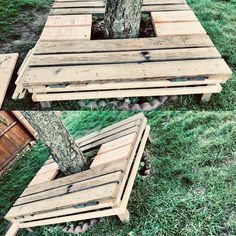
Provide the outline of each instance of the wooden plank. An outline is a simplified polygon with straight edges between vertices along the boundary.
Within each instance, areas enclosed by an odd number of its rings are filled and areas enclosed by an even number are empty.
[[[128,163],[127,162],[126,168],[124,172],[123,178],[121,182],[120,181],[118,188],[115,190],[117,190],[116,197],[116,204],[119,204],[127,181],[128,175],[129,177],[130,170],[132,166],[132,164],[139,146],[141,138],[142,138],[144,130],[145,130],[147,123],[147,118],[145,117],[142,123],[142,124],[139,129],[135,142],[133,146],[133,149],[130,151]]]
[[[57,175],[59,171],[59,166],[58,168],[44,173],[42,174],[36,175],[32,180],[28,186],[33,186],[43,183],[53,180]]]
[[[91,35],[91,26],[80,26],[76,27],[72,26],[73,27],[68,26],[66,27],[44,27],[43,31],[40,37],[40,41],[51,41],[55,42],[56,41],[79,40],[83,39],[85,40],[89,40]]]
[[[69,183],[66,185],[61,187],[55,188],[42,192],[23,197],[21,197],[15,202],[14,207],[21,205],[24,205],[32,203],[36,203],[40,201],[59,196],[63,197],[68,194],[81,191],[87,191],[87,189],[94,188],[98,186],[104,185],[117,182],[117,184],[120,180],[122,173],[123,172],[119,171],[94,178],[86,180],[79,182],[79,178],[77,183],[73,183],[73,184]]]
[[[45,66],[80,65],[95,65],[104,64],[127,63],[133,63],[150,62],[171,60],[192,59],[217,58],[221,58],[221,55],[215,47],[204,47],[202,48],[190,48],[168,49],[156,49],[141,51],[143,50],[135,51],[112,52],[96,53],[90,53],[68,54],[64,54],[42,55],[35,55],[30,62],[29,66]]]
[[[131,64],[119,64],[111,65],[113,64],[104,65],[84,66],[72,66],[62,67],[60,66],[40,68],[28,68],[23,84],[25,87],[30,86],[54,84],[74,83],[104,80],[141,80],[161,77],[159,78],[190,77],[200,76],[221,75],[230,76],[232,72],[223,59],[207,59],[205,60],[190,60],[178,61],[156,62],[151,62]]]
[[[133,145],[131,144],[129,145],[128,145],[111,150],[104,153],[98,154],[95,158],[92,164],[91,163],[91,168],[95,168],[96,167],[102,165],[106,163],[111,163],[111,162],[123,159],[127,159],[131,150]]]
[[[37,175],[43,174],[49,171],[58,170],[58,168],[59,168],[57,163],[55,161],[51,163],[43,166],[37,173]]]
[[[48,199],[37,202],[29,203],[30,204],[20,206],[12,207],[5,217],[6,219],[18,216],[27,214],[31,214],[44,211],[48,211],[56,209],[73,205],[76,205],[84,203],[91,201],[95,201],[101,199],[110,199],[114,198],[114,191],[117,187],[117,183],[113,183],[102,186],[99,186],[95,188],[89,189],[85,191],[81,191],[64,195]]]
[[[72,100],[88,99],[109,98],[115,98],[119,96],[126,97],[135,97],[140,96],[140,97],[144,96],[144,97],[148,96],[181,95],[197,94],[210,93],[217,93],[221,92],[222,89],[220,85],[210,85],[206,86],[185,87],[179,88],[168,88],[146,89],[139,89],[131,90],[133,89],[122,90],[116,91],[118,90],[108,91],[86,92],[80,93],[82,92],[76,93],[66,93],[44,94],[34,94],[32,98],[33,98],[34,101],[64,101],[68,100],[68,97]]]
[[[184,0],[144,0],[143,3],[143,5],[147,5],[160,4],[183,4],[187,2]],[[91,0],[87,1],[89,0],[55,0],[55,2],[83,2],[107,2],[105,1]]]
[[[144,0],[143,3],[143,5],[163,4],[184,4],[187,2],[184,0]],[[86,0],[55,0],[55,3],[66,2],[79,2],[83,3],[92,2],[90,3],[97,2],[105,2],[107,1],[89,0],[90,1]]]
[[[136,133],[132,133],[132,134],[122,137],[112,141],[106,143],[102,145],[97,154],[98,155],[105,153],[110,151],[124,146],[133,144],[134,141],[136,137]]]
[[[73,8],[55,8],[50,11],[50,15],[66,15],[93,14],[102,14],[102,16],[105,12],[105,8],[100,7],[94,8],[90,7],[76,8],[71,7]],[[175,11],[190,10],[190,7],[186,4],[177,4],[173,5],[144,5],[142,8],[142,12],[146,12],[161,11]]]
[[[27,64],[27,62],[32,52],[32,49],[30,49],[27,54],[19,69],[17,73],[19,75],[24,69]]]
[[[49,16],[45,25],[45,27],[57,27],[78,26],[90,26],[91,28],[92,20],[92,15],[72,15],[66,16],[67,15],[63,16]]]
[[[15,223],[14,222],[6,233],[5,236],[16,236],[18,231],[19,231],[20,227],[19,229],[19,224]]]
[[[148,125],[147,125],[143,136],[135,159],[134,163],[132,167],[131,172],[128,179],[127,184],[125,188],[123,198],[122,196],[121,206],[120,204],[121,211],[126,209],[130,196],[132,189],[136,176],[143,153],[148,139],[150,130],[150,126]]]
[[[114,136],[117,137],[117,135],[123,135],[124,137],[124,132],[128,131],[128,134],[135,132],[138,128],[139,124],[140,126],[141,120],[139,119],[132,122],[130,122],[121,126],[119,126],[113,129],[106,132],[103,131],[98,133],[98,134],[94,136],[89,138],[89,139],[82,141],[79,144],[80,148],[89,144],[91,144],[98,141],[100,142],[104,142],[102,140],[105,138],[109,138],[108,141],[111,141],[115,139],[110,137]],[[76,143],[78,142],[77,140]]]
[[[0,54],[0,75],[1,73],[0,82],[1,86],[0,87],[0,108],[1,108],[8,88],[8,86],[12,77],[13,72],[19,55],[18,53],[12,53],[10,54]]]
[[[90,139],[95,137],[95,136],[99,139],[100,136],[99,135],[106,133],[110,131],[112,131],[117,128],[121,127],[130,123],[136,122],[134,123],[137,124],[137,121],[140,119],[144,119],[144,114],[142,112],[128,118],[104,128],[101,130],[93,132],[80,138],[76,140],[76,142],[80,147],[84,144],[81,144],[86,140],[90,140]],[[108,141],[109,142],[112,140]]]
[[[170,23],[155,23],[154,25],[154,29],[156,36],[170,36],[187,35],[191,35],[206,34],[206,32],[200,23],[201,22],[174,22]]]
[[[169,12],[151,12],[151,17],[153,24],[158,23],[175,22],[187,22],[198,21],[197,17],[196,16],[193,11],[171,11]]]
[[[21,197],[26,196],[33,194],[34,194],[48,190],[55,188],[61,187],[66,185],[70,182],[72,184],[79,181],[83,181],[92,178],[98,177],[102,175],[119,171],[124,169],[126,162],[127,161],[118,161],[120,162],[115,162],[111,164],[107,165],[106,164],[97,168],[93,169],[91,169],[72,175],[63,178],[55,179],[54,181],[46,182],[46,183],[35,186],[31,186],[25,189],[23,193],[22,192]]]
[[[109,136],[102,139],[88,144],[82,147],[80,147],[81,151],[89,150],[100,146],[101,145],[107,142],[114,140],[123,136],[125,136],[135,132],[137,132],[137,127],[135,127],[128,129],[124,130],[121,132],[117,133],[114,135]]]
[[[93,211],[93,210],[106,208],[114,206],[114,204],[112,200],[106,200],[103,202],[104,201],[99,201],[97,205],[85,205],[85,206],[80,208],[70,207],[64,209],[60,209],[48,212],[38,213],[35,215],[25,215],[24,218],[20,217],[16,219],[12,219],[10,220],[16,222],[20,223],[28,221],[32,221],[40,219],[40,220],[48,218],[56,217],[61,216],[65,216],[71,214],[76,214],[84,212]]]
[[[63,42],[38,42],[35,48],[34,54],[46,54],[69,53],[106,52],[110,52],[129,51],[138,50],[161,49],[173,49],[177,48],[200,47],[213,47],[213,44],[208,35],[191,35],[189,36],[183,36],[163,37],[159,38],[155,37],[151,38],[125,39],[120,40],[115,39],[111,40],[81,41],[83,42],[81,44],[80,41],[75,42],[71,41]]]
[[[79,214],[68,216],[56,217],[58,218],[47,219],[36,221],[25,223],[19,224],[20,228],[33,227],[37,226],[54,224],[61,223],[69,222],[74,221],[78,221],[82,220],[91,219],[115,215],[120,213],[119,208],[115,209],[106,209],[99,211],[91,212],[87,213]]]
[[[78,1],[74,2],[55,2],[52,7],[53,9],[58,8],[82,8],[86,7],[91,8],[89,7],[93,8],[96,8],[100,7],[104,8],[106,4],[105,3],[104,1],[91,1],[83,2]]]
[[[47,93],[68,92],[84,91],[107,90],[114,90],[114,88],[119,89],[124,89],[131,88],[129,89],[144,88],[160,88],[171,87],[190,86],[190,87],[194,85],[212,85],[221,83],[225,82],[228,78],[210,79],[194,80],[194,78],[192,79],[180,81],[159,80],[148,81],[144,82],[138,81],[128,82],[122,82],[116,83],[118,82],[98,83],[94,83],[83,85],[74,85],[58,86],[54,87],[38,86],[29,90],[31,92],[36,94],[41,93]]]
[[[97,8],[105,8],[106,4],[106,2],[104,1],[55,1],[52,8]],[[164,0],[160,1],[152,1],[148,0],[150,1],[145,1],[143,2],[143,6],[163,5],[169,5],[182,4],[186,4],[186,1],[181,0],[177,0],[165,1]]]

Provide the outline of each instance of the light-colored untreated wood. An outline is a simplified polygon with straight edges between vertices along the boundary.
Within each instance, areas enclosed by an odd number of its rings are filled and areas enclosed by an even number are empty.
[[[18,231],[19,231],[20,227],[19,229],[19,224],[15,223],[14,222],[6,233],[5,236],[16,236]]]
[[[62,1],[55,1],[40,41],[36,45],[32,56],[28,62],[26,69],[19,78],[21,82],[18,86],[20,93],[19,97],[23,97],[26,91],[32,94],[32,100],[40,103],[45,108],[49,108],[49,102],[58,101],[109,98],[147,96],[178,95],[216,93],[221,91],[221,83],[225,83],[230,77],[232,73],[196,17],[184,0],[143,0],[142,11],[150,12],[155,32],[158,37],[150,38],[99,40],[87,40],[83,32],[77,29],[91,29],[92,14],[104,14],[106,1],[94,0],[86,1],[68,0]]]
[[[124,223],[127,223],[129,221],[130,215],[128,210],[126,208],[125,212],[118,215],[119,219]]]
[[[193,11],[171,11],[167,12],[151,12],[151,16],[153,24],[158,23],[176,22],[189,22],[198,21],[198,20]]]
[[[204,102],[208,102],[210,99],[212,95],[212,93],[206,93],[202,95],[201,101]]]
[[[154,30],[157,36],[166,36],[185,35],[207,34],[206,33],[204,29],[201,25],[200,22],[174,22],[172,23],[155,23],[154,26]]]
[[[19,55],[18,53],[13,53],[9,54],[0,54],[0,85],[1,83],[0,90],[0,108],[1,108],[8,88],[8,86],[12,77],[13,72],[15,68],[16,63]]]
[[[138,132],[137,134],[132,133],[121,138],[107,140],[100,148],[98,152],[99,159],[104,162],[86,171],[40,184],[28,187],[16,202],[6,216],[7,219],[18,224],[20,228],[24,228],[80,220],[116,215],[120,218],[123,223],[129,221],[129,214],[127,208],[128,201],[141,158],[149,132],[149,128],[146,124],[147,121],[143,114],[139,114],[104,129],[98,132],[90,134],[81,139],[81,143],[89,139],[92,144],[95,137],[104,136],[111,137],[111,131],[115,128],[140,120],[141,124],[137,124]],[[46,173],[55,167],[54,163],[50,158],[38,173],[38,175]],[[111,162],[110,157],[119,156],[126,155],[126,158],[117,158]]]

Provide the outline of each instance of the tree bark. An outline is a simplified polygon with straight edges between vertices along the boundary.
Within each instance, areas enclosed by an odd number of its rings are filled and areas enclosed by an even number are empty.
[[[106,6],[105,17],[105,34],[107,38],[119,39],[126,38],[137,38],[139,34],[141,15],[141,9],[143,2],[143,0],[107,0]]]
[[[46,144],[54,160],[58,163],[59,167],[64,174],[67,175],[75,173],[82,171],[86,168],[87,161],[83,154],[80,150],[79,147],[66,129],[57,115],[52,111],[24,111],[23,114],[24,116],[31,124],[38,133],[39,138]]]

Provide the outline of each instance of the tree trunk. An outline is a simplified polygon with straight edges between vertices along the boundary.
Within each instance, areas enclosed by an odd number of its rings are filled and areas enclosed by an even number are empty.
[[[106,6],[105,17],[105,33],[107,38],[119,39],[126,38],[137,38],[139,34],[141,15],[141,9],[143,2],[143,0],[107,0]]]
[[[86,168],[87,161],[80,150],[78,146],[68,132],[56,114],[52,111],[24,111],[23,113],[25,117],[31,124],[38,133],[39,138],[46,144],[54,160],[58,163],[59,167],[63,173],[67,175],[79,172]]]

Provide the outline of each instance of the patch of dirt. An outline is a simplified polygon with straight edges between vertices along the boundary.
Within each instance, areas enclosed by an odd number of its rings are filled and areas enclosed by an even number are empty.
[[[10,53],[19,52],[19,58],[17,62],[15,70],[9,87],[7,92],[5,101],[3,105],[10,103],[11,97],[14,91],[15,87],[14,81],[16,80],[17,76],[16,72],[17,72],[25,57],[29,50],[34,47],[40,36],[48,15],[48,11],[46,10],[29,12],[25,10],[22,14],[25,14],[25,17],[29,19],[26,24],[20,23],[17,24],[11,29],[16,32],[16,33],[14,38],[10,38],[5,42],[1,43],[0,53]],[[28,101],[25,108],[30,107],[33,109],[38,109],[40,104],[33,103],[31,97],[26,100]],[[18,100],[14,101],[13,108],[17,109],[17,105],[19,102],[20,106],[18,107],[22,107],[22,101]],[[12,109],[12,107],[7,107],[8,111]],[[4,110],[6,108],[3,106]]]

